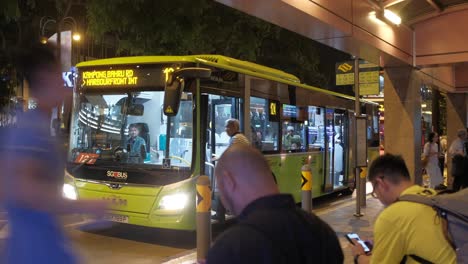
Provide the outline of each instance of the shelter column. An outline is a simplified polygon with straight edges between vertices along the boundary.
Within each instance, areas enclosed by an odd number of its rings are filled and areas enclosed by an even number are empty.
[[[468,98],[467,94],[455,93],[447,93],[447,137],[448,149],[451,143],[457,138],[457,129],[467,128],[468,124],[467,108]],[[447,163],[448,171],[447,175],[448,179],[448,184],[451,185],[451,159],[450,155],[447,155]]]
[[[415,70],[409,66],[385,68],[384,75],[384,96],[385,118],[384,126],[385,146],[385,152],[389,153],[402,155],[407,165],[411,177],[414,182],[419,184],[422,182],[421,163],[420,165],[422,147],[421,142],[421,93],[420,95],[421,80]]]

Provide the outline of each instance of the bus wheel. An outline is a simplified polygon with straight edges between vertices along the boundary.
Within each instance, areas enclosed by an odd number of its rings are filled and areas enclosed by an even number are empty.
[[[343,196],[344,195],[352,195],[353,191],[354,193],[355,188],[350,187],[345,189],[342,191]]]

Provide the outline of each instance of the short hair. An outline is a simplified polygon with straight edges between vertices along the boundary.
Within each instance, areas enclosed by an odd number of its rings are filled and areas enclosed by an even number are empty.
[[[464,129],[459,129],[457,132],[457,136],[459,137],[466,136],[467,135],[467,131]]]
[[[407,181],[411,180],[408,169],[403,158],[399,155],[395,155],[388,153],[380,156],[373,161],[369,168],[368,175],[370,182],[378,177],[384,177],[391,182],[396,184],[399,183],[403,180]]]
[[[431,132],[430,134],[429,132],[428,141],[432,143],[436,134],[435,132]]]
[[[129,125],[129,130],[132,128],[136,128],[140,133],[141,131],[141,127],[138,125],[134,123]]]
[[[225,124],[227,125],[225,126],[233,126],[233,128],[234,128],[238,131],[240,128],[240,124],[239,120],[232,118],[228,119],[227,119]]]

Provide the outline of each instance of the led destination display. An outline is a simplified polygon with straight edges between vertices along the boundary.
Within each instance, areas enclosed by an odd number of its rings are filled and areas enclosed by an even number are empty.
[[[79,88],[86,89],[99,90],[112,88],[116,89],[135,88],[144,88],[159,89],[164,88],[166,76],[169,68],[170,70],[172,68],[168,65],[146,66],[122,66],[122,68],[109,67],[107,68],[85,68],[81,69],[79,74],[81,87]]]
[[[131,86],[134,85],[138,85],[138,76],[135,76],[135,71],[132,69],[124,69],[120,70],[113,70],[91,71],[83,71],[82,76],[83,84],[87,86],[112,86],[127,85]]]

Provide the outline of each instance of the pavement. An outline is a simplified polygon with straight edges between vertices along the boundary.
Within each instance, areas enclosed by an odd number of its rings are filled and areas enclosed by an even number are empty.
[[[364,240],[373,240],[373,224],[377,216],[385,208],[378,199],[374,198],[369,195],[372,190],[372,186],[368,182],[366,189],[366,206],[361,208],[360,213],[363,215],[359,217],[355,217],[356,209],[356,204],[355,199],[351,199],[341,200],[327,204],[327,206],[321,206],[321,208],[311,210],[314,213],[330,225],[335,231],[339,239],[345,257],[344,264],[350,264],[354,263],[348,240],[345,238],[345,234],[350,233],[357,233]],[[162,263],[166,264],[191,264],[196,263],[196,249],[186,251],[176,256],[172,256]]]
[[[349,242],[345,239],[345,234],[350,233],[356,233],[360,235],[361,239],[366,240],[372,240],[373,223],[378,215],[384,207],[377,199],[371,197],[369,194],[372,188],[369,182],[366,189],[366,206],[360,209],[362,216],[358,217],[355,216],[356,210],[356,204],[355,199],[339,199],[320,206],[320,208],[313,208],[313,212],[329,224],[335,231],[340,241],[345,258],[344,264],[353,263],[353,259],[349,245]],[[196,263],[196,249],[191,249],[176,255],[171,256],[161,262],[168,264],[191,264]],[[0,249],[4,247],[4,241],[8,233],[8,227],[6,217],[6,213],[0,210]],[[65,219],[65,224],[72,225],[78,225],[82,223],[79,219]]]

